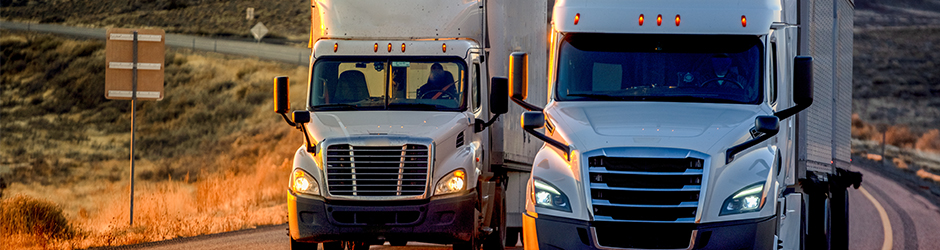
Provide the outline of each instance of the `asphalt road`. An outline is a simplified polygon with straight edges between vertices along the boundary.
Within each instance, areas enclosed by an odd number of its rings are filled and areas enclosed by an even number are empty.
[[[249,56],[301,65],[307,65],[311,51],[306,48],[263,43],[250,42],[185,35],[173,34],[166,34],[165,45],[172,47],[183,48],[237,55]],[[106,30],[101,28],[89,28],[47,24],[34,24],[0,21],[0,29],[53,33],[70,36],[105,40]]]
[[[882,176],[883,171],[854,167],[854,171],[860,171],[865,175],[861,190],[850,189],[850,249],[940,249],[940,210],[935,203],[925,198],[916,185],[901,185]],[[226,250],[247,249],[289,249],[285,225],[273,225],[247,230],[119,247],[119,249],[222,249]],[[166,42],[168,46],[256,57],[260,58],[304,65],[309,55],[309,49],[278,45],[237,41],[173,34],[167,34]],[[105,39],[105,29],[86,28],[55,25],[0,22],[0,29],[6,29],[56,33],[65,35],[98,39]],[[406,247],[372,246],[371,249],[450,249],[449,245],[421,244],[412,242]],[[513,249],[522,249],[518,246]]]

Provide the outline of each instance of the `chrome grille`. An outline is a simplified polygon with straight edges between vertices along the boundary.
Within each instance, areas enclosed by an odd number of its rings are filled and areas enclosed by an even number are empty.
[[[423,195],[426,191],[429,163],[429,146],[423,145],[408,144],[401,146],[355,146],[348,144],[328,145],[325,162],[327,174],[327,186],[331,195],[352,196],[390,196],[394,197]]]
[[[601,156],[589,157],[589,173],[592,203],[595,219],[599,221],[614,221],[668,223],[693,223],[696,216],[703,177],[703,160],[695,158],[667,159],[647,158],[624,158]]]

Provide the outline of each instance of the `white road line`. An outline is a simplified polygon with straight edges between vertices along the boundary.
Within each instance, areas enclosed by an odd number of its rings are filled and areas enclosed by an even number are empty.
[[[884,242],[881,250],[888,250],[892,249],[893,241],[893,234],[891,224],[886,212],[882,205],[863,187],[859,187],[859,191],[866,197],[868,198],[875,207],[879,214],[882,222],[884,234]]]

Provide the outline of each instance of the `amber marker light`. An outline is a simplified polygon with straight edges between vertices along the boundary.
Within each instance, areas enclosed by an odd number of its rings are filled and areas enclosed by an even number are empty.
[[[675,18],[675,25],[678,27],[680,24],[680,15],[677,14]]]
[[[645,19],[643,14],[641,14],[638,19],[638,22],[639,26],[643,26],[644,22],[644,18]]]
[[[334,43],[333,49],[335,53],[336,52],[337,52],[338,47],[338,43]]]
[[[742,15],[741,17],[741,21],[742,27],[746,27],[747,23],[747,21],[746,16]]]
[[[377,52],[378,46],[378,45],[376,42],[374,45],[374,52]]]
[[[574,18],[574,25],[578,25],[580,18],[580,13],[577,13]]]
[[[443,43],[442,46],[442,52],[446,53],[446,43]]]
[[[406,47],[405,43],[402,43],[401,46],[401,52],[405,52],[406,48]]]
[[[661,26],[662,22],[662,16],[661,14],[657,16],[657,26]]]

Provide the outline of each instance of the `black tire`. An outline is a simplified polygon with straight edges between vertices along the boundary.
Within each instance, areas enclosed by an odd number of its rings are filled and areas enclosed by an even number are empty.
[[[323,250],[365,250],[369,249],[369,245],[365,242],[345,241],[337,241],[335,242],[328,242],[322,243]]]
[[[807,208],[808,224],[806,228],[804,249],[813,249],[826,250],[830,249],[831,223],[832,216],[830,212],[829,199],[826,195],[826,193],[813,193],[809,195],[809,204],[807,204]]]
[[[496,186],[493,208],[493,213],[490,224],[494,231],[483,240],[483,249],[488,250],[505,250],[505,245],[504,245],[507,234],[506,227],[506,216],[505,197],[504,188],[502,187],[502,183],[498,183]]]
[[[318,248],[318,244],[314,243],[300,242],[296,241],[292,238],[290,238],[290,249],[293,250],[317,250]]]
[[[839,250],[847,250],[849,243],[849,199],[847,189],[834,189],[832,194],[831,203],[831,218],[830,249]]]
[[[389,243],[392,246],[405,246],[407,245],[407,241],[403,240],[390,240]]]
[[[519,240],[521,232],[521,228],[507,228],[506,231],[505,246],[509,247],[516,246]]]
[[[471,236],[469,241],[461,242],[455,242],[453,245],[453,250],[480,250],[481,246],[481,242],[479,238],[479,231],[480,221],[475,219],[474,226],[471,232]],[[475,209],[474,218],[479,218],[480,214],[479,210]]]

